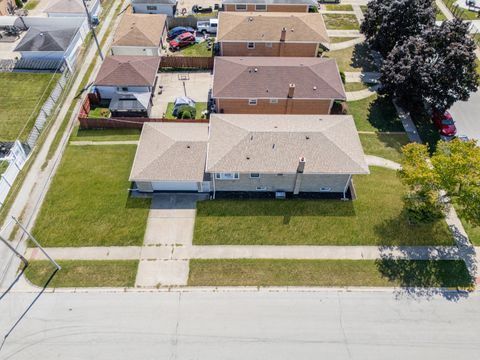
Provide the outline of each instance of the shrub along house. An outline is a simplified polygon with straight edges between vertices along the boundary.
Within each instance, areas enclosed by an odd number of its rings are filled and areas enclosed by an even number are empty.
[[[102,102],[109,102],[109,108],[113,116],[149,116],[152,104],[151,98],[155,84],[160,61],[160,57],[130,56],[107,56],[100,69],[94,82],[94,91]]]
[[[254,12],[220,12],[217,36],[217,41],[219,45],[219,52],[221,56],[239,56],[316,57],[320,47],[328,48],[329,39],[322,15],[317,13],[296,13],[266,12],[262,13]]]
[[[345,101],[346,97],[341,79],[335,59],[313,58],[235,57],[216,57],[215,60],[212,96],[215,102],[216,111],[220,113],[283,114],[329,114],[335,100]]]
[[[210,192],[214,195],[219,192],[283,192],[295,195],[302,193],[328,193],[346,197],[354,174],[368,174],[369,170],[352,116],[343,115],[242,115],[213,114],[208,124],[186,124],[148,123],[144,125],[129,180],[135,182],[138,190],[143,192],[162,191],[181,191]]]
[[[111,49],[112,55],[156,56],[160,55],[163,46],[166,46],[167,28],[167,19],[166,15],[160,14],[156,15],[140,14],[130,14],[126,13],[122,18],[115,33]]]
[[[287,12],[291,13],[300,12],[309,12],[309,7],[318,6],[318,2],[311,0],[223,0],[222,3],[224,11],[251,12]]]

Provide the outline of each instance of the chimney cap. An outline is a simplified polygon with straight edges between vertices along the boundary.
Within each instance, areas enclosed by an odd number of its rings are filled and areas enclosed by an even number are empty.
[[[295,84],[294,83],[290,83],[289,86],[289,88],[295,88]]]
[[[299,162],[304,163],[306,162],[306,160],[304,156],[302,156],[299,158]]]

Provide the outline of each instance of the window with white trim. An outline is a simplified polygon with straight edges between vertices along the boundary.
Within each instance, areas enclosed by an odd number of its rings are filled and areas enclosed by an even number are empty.
[[[267,186],[257,186],[256,189],[256,191],[265,191],[267,190]]]
[[[260,178],[260,174],[258,173],[250,173],[250,178]]]
[[[255,43],[253,42],[247,42],[247,48],[250,49],[255,49]]]
[[[255,11],[266,11],[267,9],[267,5],[265,4],[256,4],[255,7]]]
[[[272,48],[273,44],[271,42],[267,42],[266,44],[265,42],[265,47],[268,48]]]
[[[252,106],[256,106],[257,104],[257,99],[249,99],[248,102],[248,104]]]
[[[245,4],[236,4],[235,6],[235,10],[238,11],[246,11],[247,9],[247,5]]]
[[[320,190],[320,192],[331,192],[332,188],[331,190],[331,187],[321,187]]]
[[[278,99],[270,99],[270,104],[278,104]]]
[[[239,178],[239,173],[216,173],[215,176],[216,179],[219,180],[238,180]]]

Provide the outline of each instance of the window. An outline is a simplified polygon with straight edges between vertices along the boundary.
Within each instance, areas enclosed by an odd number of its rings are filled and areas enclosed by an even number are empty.
[[[258,11],[266,11],[266,4],[256,4],[255,6],[255,10]]]
[[[320,190],[320,192],[331,192],[331,187],[321,187]]]
[[[267,189],[267,187],[265,186],[257,186],[256,189],[256,191],[266,191]]]
[[[257,104],[257,99],[249,99],[248,102],[248,104],[252,106],[256,106]]]
[[[282,176],[285,174],[281,173],[277,173],[279,174],[276,174],[276,176]]]
[[[157,6],[147,5],[147,10],[149,11],[153,11],[157,10]]]
[[[272,46],[273,46],[271,42],[267,42],[266,44],[265,42],[265,47],[268,48],[272,48]]]
[[[127,92],[128,91],[128,87],[118,87],[117,90],[120,91]]]
[[[247,5],[245,4],[236,4],[235,6],[235,10],[238,11],[246,11],[247,9]]]
[[[216,173],[215,176],[216,179],[221,180],[238,180],[239,178],[239,173]]]
[[[270,99],[270,104],[278,104],[278,99]]]
[[[260,174],[258,173],[250,173],[250,178],[260,178]]]
[[[254,49],[255,47],[255,43],[253,42],[248,42],[247,44],[247,48],[250,49]]]

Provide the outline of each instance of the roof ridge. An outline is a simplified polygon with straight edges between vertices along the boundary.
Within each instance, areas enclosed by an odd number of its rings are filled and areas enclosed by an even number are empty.
[[[306,14],[310,14],[308,13],[298,13],[301,14],[296,17],[301,21],[316,34],[323,38],[323,41],[327,41],[329,40],[328,35],[326,32],[327,38],[325,38],[324,34],[317,32],[313,26],[305,21],[305,18],[307,18]],[[323,20],[323,17],[322,18]],[[323,23],[324,25],[324,22]]]
[[[235,76],[231,76],[229,80],[219,89],[221,90],[216,89],[217,94],[220,91],[224,90],[228,85],[235,80],[247,70],[248,70],[248,66],[246,65],[241,64],[235,61],[232,61],[233,59],[228,60],[224,58],[220,57],[217,57],[221,60],[219,61],[227,61],[234,64],[239,65],[242,69],[239,74],[238,74]],[[212,94],[213,92],[213,86],[212,87]],[[213,84],[214,86],[215,82],[213,82]]]
[[[319,80],[323,82],[323,84],[326,84],[329,89],[334,91],[339,97],[344,97],[344,95],[342,94],[336,89],[331,85],[331,82],[325,80],[324,77],[314,70],[313,71],[312,66],[307,66],[307,67]]]

